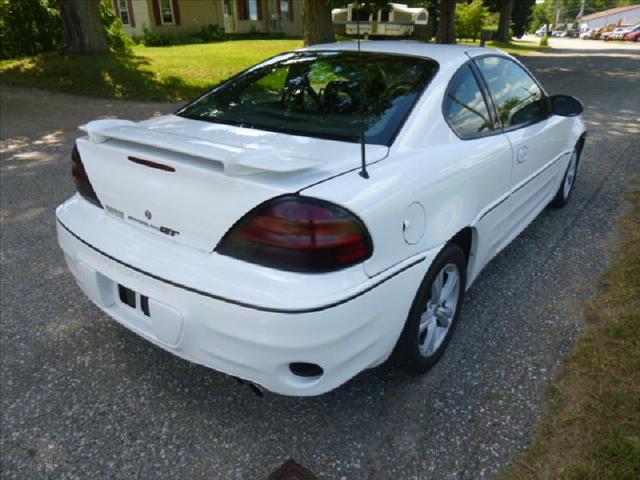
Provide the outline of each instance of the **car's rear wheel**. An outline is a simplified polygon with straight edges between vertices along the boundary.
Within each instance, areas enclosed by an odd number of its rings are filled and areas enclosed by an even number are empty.
[[[443,249],[431,265],[420,286],[414,300],[403,330],[391,358],[402,368],[411,373],[423,373],[436,363],[442,355],[450,339],[456,324],[464,296],[466,281],[466,255],[458,245],[450,244]]]
[[[578,168],[580,152],[577,147],[572,153],[570,161],[558,190],[550,205],[555,208],[562,208],[567,204],[574,187]]]

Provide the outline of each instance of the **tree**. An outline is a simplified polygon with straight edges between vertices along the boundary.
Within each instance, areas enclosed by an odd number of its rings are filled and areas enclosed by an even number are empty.
[[[539,29],[544,25],[548,25],[552,22],[548,16],[546,7],[544,3],[540,3],[533,6],[530,18],[531,27],[534,31]]]
[[[67,53],[82,54],[91,53],[100,53],[109,51],[104,27],[101,21],[99,0],[59,0],[61,16],[63,21],[64,43],[65,44],[64,51]]]
[[[455,22],[456,0],[440,0],[440,8],[439,6],[440,15],[438,25],[438,29],[437,40],[439,43],[452,44],[456,43],[455,36]]]
[[[460,39],[465,38],[475,40],[480,37],[483,25],[488,14],[488,10],[484,5],[483,0],[474,0],[468,4],[464,3],[458,4],[455,13],[456,18],[455,27],[456,36]]]
[[[512,27],[514,36],[518,38],[522,37],[528,30],[531,23],[531,17],[532,11],[535,5],[535,0],[518,0],[514,5],[512,13]]]
[[[303,9],[303,19],[304,45],[308,46],[321,43],[330,43],[335,41],[335,36],[331,13],[331,5],[329,1],[323,0],[304,0]]]
[[[513,7],[513,0],[499,0],[500,10],[500,14],[497,33],[496,37],[498,41],[503,42],[509,42],[511,39],[510,28],[511,18]]]

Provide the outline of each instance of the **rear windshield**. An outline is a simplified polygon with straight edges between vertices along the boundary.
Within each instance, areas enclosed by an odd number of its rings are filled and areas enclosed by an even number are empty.
[[[324,51],[313,52],[297,52],[281,55],[249,69],[225,82],[177,112],[181,116],[193,119],[306,136],[357,142],[364,129],[366,142],[372,144],[389,145],[419,96],[436,73],[438,64],[430,59],[390,54]]]

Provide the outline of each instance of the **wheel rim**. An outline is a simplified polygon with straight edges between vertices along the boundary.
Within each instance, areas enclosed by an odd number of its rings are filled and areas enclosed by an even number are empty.
[[[575,150],[572,155],[568,169],[565,178],[563,190],[565,200],[569,195],[574,184],[576,174],[577,166],[577,155]]]
[[[418,341],[420,354],[425,357],[430,357],[441,345],[450,329],[457,310],[460,291],[460,273],[458,267],[454,264],[448,264],[438,272],[431,286],[431,295],[427,301],[421,316],[418,332]]]

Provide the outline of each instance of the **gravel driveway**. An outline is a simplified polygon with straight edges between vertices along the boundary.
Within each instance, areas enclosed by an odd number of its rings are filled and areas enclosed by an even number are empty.
[[[65,266],[55,238],[54,208],[74,192],[68,152],[79,133],[74,127],[90,119],[110,115],[139,119],[175,108],[171,105],[108,101],[6,87],[1,92],[2,151],[1,180],[1,472],[4,479],[49,478],[262,479],[291,457],[325,479],[488,479],[527,445],[543,406],[544,392],[582,327],[581,303],[593,292],[594,282],[607,264],[607,245],[613,238],[628,181],[640,171],[640,50],[604,46],[586,51],[568,50],[524,58],[551,93],[570,93],[584,100],[590,133],[571,205],[560,211],[547,210],[487,268],[469,292],[460,325],[442,361],[425,377],[409,377],[385,366],[365,372],[335,391],[317,398],[298,399],[271,395],[259,398],[227,376],[182,361],[140,339],[104,315],[83,297]]]

